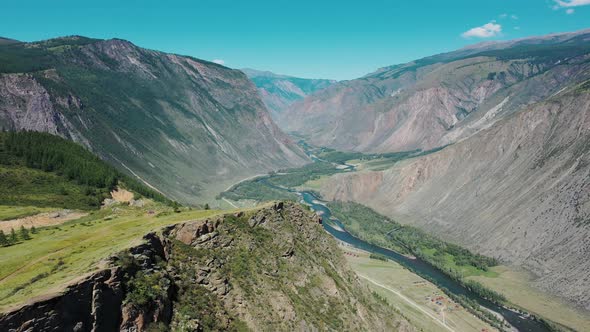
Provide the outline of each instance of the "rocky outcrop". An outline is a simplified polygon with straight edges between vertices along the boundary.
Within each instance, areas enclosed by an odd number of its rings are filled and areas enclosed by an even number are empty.
[[[0,330],[6,331],[116,331],[121,317],[119,309],[123,299],[123,291],[121,287],[121,275],[118,267],[107,270],[103,270],[72,286],[62,295],[30,304],[10,313],[0,316]]]
[[[49,92],[30,74],[0,74],[0,116],[0,129],[5,130],[25,130],[45,132],[66,137],[83,144],[89,144],[84,138],[72,125],[63,114],[58,111],[52,102]],[[51,75],[51,71],[44,74]],[[82,107],[78,103],[77,107]]]
[[[334,239],[322,230],[317,216],[293,203],[277,203],[260,210],[183,223],[146,236],[144,243],[114,257],[109,268],[100,271],[70,286],[63,294],[29,304],[11,312],[0,315],[0,331],[140,331],[166,326],[173,330],[234,330],[238,329],[286,331],[333,330],[340,329],[358,331],[413,331],[408,323],[380,302],[376,301],[348,267]]]
[[[170,322],[172,310],[172,286],[167,291],[170,296],[166,301],[159,302],[147,307],[138,307],[126,302],[125,298],[127,290],[126,284],[129,280],[129,275],[134,275],[140,270],[150,271],[154,269],[158,261],[167,259],[161,238],[155,234],[149,234],[144,237],[145,243],[129,250],[129,255],[134,259],[134,265],[128,266],[122,266],[116,263],[116,257],[113,266],[94,273],[71,285],[62,294],[26,305],[12,312],[0,314],[0,330],[5,331],[144,331],[150,322]]]
[[[587,258],[590,253],[590,101],[589,83],[574,87],[528,109],[508,117],[464,140],[436,153],[404,161],[387,170],[378,172],[362,172],[336,176],[326,182],[321,191],[325,198],[336,200],[350,200],[364,204],[401,222],[415,225],[452,242],[458,243],[480,253],[497,258],[505,262],[525,267],[536,275],[535,285],[590,310],[590,285],[588,278],[590,263]]]
[[[304,153],[275,125],[259,96],[255,86],[242,72],[193,58],[143,49],[123,40],[97,40],[80,37],[68,37],[33,43],[23,43],[0,47],[0,53],[8,58],[0,66],[0,129],[45,131],[74,140],[86,146],[106,161],[164,193],[174,200],[194,204],[196,199],[211,199],[231,184],[250,176],[278,169],[304,165],[308,160]],[[18,57],[12,57],[12,52],[17,52]]]
[[[459,141],[487,128],[497,121],[551,96],[566,88],[590,78],[588,60],[590,53],[589,30],[576,34],[566,34],[544,40],[541,46],[534,46],[539,38],[496,45],[483,45],[422,59],[402,65],[387,67],[355,80],[339,82],[294,104],[277,117],[277,122],[285,131],[297,132],[314,145],[365,152],[390,152],[419,149],[427,150]]]

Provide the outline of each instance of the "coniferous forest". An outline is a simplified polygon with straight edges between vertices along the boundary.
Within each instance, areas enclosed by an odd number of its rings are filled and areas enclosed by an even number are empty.
[[[86,187],[88,191],[100,189],[109,191],[120,185],[140,195],[162,202],[171,203],[166,197],[140,183],[129,176],[124,174],[106,163],[82,146],[52,134],[24,131],[26,132],[8,132],[0,133],[0,140],[2,147],[2,157],[0,163],[6,165],[22,163],[27,167],[54,173],[78,184]]]

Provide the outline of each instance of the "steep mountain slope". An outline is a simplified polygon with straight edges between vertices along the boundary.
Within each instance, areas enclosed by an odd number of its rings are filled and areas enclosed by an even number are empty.
[[[527,268],[538,276],[534,285],[568,299],[590,311],[590,285],[588,281],[590,262],[587,258],[590,253],[590,81],[586,81],[544,101],[503,119],[472,136],[435,153],[405,161],[385,171],[355,173],[338,175],[326,181],[321,191],[327,199],[357,201],[401,222],[412,224],[483,254]]]
[[[19,130],[32,130],[53,133],[84,144],[102,158],[174,199],[188,203],[196,203],[198,199],[210,198],[231,184],[243,178],[275,169],[305,164],[307,159],[300,149],[278,129],[268,114],[253,85],[242,72],[193,58],[143,49],[123,40],[98,40],[79,37],[68,37],[33,43],[0,45],[0,128]]]
[[[417,149],[429,149],[458,141],[488,127],[497,120],[553,95],[569,85],[581,82],[588,78],[590,51],[590,31],[577,32],[501,43],[482,44],[445,54],[433,56],[402,65],[387,67],[359,79],[337,83],[293,105],[278,117],[277,122],[286,130],[300,133],[316,145],[367,152],[385,152]]]
[[[0,45],[6,45],[10,44],[19,43],[19,41],[7,38],[0,37]]]
[[[49,330],[72,331],[140,331],[151,330],[196,331],[315,331],[322,330],[371,331],[414,331],[412,327],[386,304],[374,297],[349,267],[335,240],[323,230],[316,217],[298,205],[278,203],[263,209],[184,223],[168,227],[158,234],[150,233],[145,238],[145,243],[117,255],[107,268],[73,285],[62,294],[30,304],[0,316],[0,329],[8,331]]]
[[[288,76],[284,75],[280,75],[267,71],[260,71],[252,69],[241,69],[254,83],[257,87],[262,99],[274,118],[276,118],[288,107],[295,102],[301,100],[307,96],[315,92],[323,89],[335,83],[337,81],[324,79],[307,79]]]

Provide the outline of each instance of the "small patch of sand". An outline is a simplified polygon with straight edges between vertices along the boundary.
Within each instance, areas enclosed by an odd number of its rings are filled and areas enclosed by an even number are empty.
[[[69,210],[62,210],[60,211],[48,212],[22,218],[5,221],[0,222],[0,229],[6,233],[13,229],[18,230],[22,225],[26,228],[30,228],[34,225],[36,228],[41,227],[55,225],[86,216],[88,213]]]
[[[112,198],[117,202],[128,203],[134,198],[134,194],[131,192],[117,186],[117,190],[113,190],[111,193]]]

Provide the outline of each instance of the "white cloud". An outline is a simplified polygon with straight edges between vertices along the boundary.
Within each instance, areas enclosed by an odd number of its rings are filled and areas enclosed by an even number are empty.
[[[569,8],[565,10],[566,14],[572,14],[576,11],[572,8]]]
[[[475,37],[478,38],[488,38],[496,36],[502,32],[502,26],[492,21],[492,22],[485,24],[482,26],[473,28],[461,34],[462,37],[467,38]]]
[[[497,16],[501,19],[505,19],[509,17],[513,20],[518,20],[518,16],[514,14],[510,14],[504,13]]]
[[[212,62],[220,65],[224,65],[225,63],[225,61],[221,59],[216,59],[212,60]]]
[[[558,7],[575,7],[579,6],[590,5],[590,0],[554,0]]]

